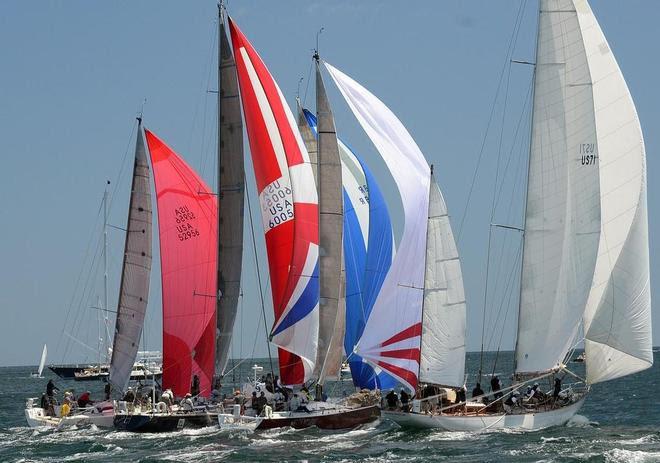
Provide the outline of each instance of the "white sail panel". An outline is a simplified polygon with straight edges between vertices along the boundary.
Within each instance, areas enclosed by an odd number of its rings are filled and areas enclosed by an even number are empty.
[[[584,316],[587,381],[593,383],[612,379],[642,370],[652,365],[651,303],[649,281],[649,256],[646,187],[646,166],[644,142],[640,125],[632,98],[615,58],[587,2],[583,0],[575,0],[575,7],[577,11],[593,85],[593,94],[598,145],[598,160],[600,168],[600,191],[602,224],[598,254],[592,286]]]
[[[386,163],[398,187],[404,211],[404,227],[401,243],[366,325],[363,334],[355,351],[373,365],[383,369],[397,378],[411,390],[415,391],[418,375],[424,277],[424,266],[419,264],[425,260],[430,177],[428,164],[419,148],[404,126],[386,105],[358,83],[340,71],[326,63],[327,68],[352,111]]]
[[[44,345],[38,368],[38,376],[41,377],[45,364],[47,356],[47,346],[45,343]]]
[[[571,0],[542,0],[540,7],[532,128],[520,303],[516,352],[516,372],[527,373],[550,370],[561,362],[574,344],[592,281],[599,238],[600,218],[598,175],[598,144],[596,138],[591,82],[577,17]]]
[[[458,253],[451,227],[445,201],[438,186],[432,177],[430,186],[424,299],[419,382],[459,387],[464,385],[465,361],[466,308],[462,275]]]

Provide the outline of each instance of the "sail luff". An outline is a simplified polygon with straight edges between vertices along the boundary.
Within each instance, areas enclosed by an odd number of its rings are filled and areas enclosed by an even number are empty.
[[[575,10],[570,0],[543,0],[541,4],[534,90],[532,136],[526,209],[521,293],[516,358],[516,373],[529,373],[549,370],[562,363],[567,353],[574,344],[593,278],[600,231],[600,211],[598,165],[590,156],[597,151],[596,133],[590,75]]]
[[[319,326],[317,360],[314,374],[318,375],[319,383],[323,384],[326,377],[338,377],[341,366],[343,330],[342,314],[337,327],[341,282],[343,226],[342,173],[336,131],[332,112],[325,89],[319,63],[316,61],[316,94],[318,149],[319,230],[319,277],[320,283]]]
[[[224,15],[220,7],[219,28],[220,45],[218,49],[218,164],[218,271],[218,287],[216,349],[216,376],[223,376],[227,364],[235,320],[241,295],[241,282],[243,243],[243,213],[245,184],[243,146],[243,132],[236,66],[224,23]]]
[[[640,123],[631,94],[612,51],[588,3],[584,0],[573,0],[581,31],[592,82],[597,138],[596,160],[600,175],[601,226],[599,248],[591,290],[584,314],[584,322],[587,381],[592,384],[631,374],[649,368],[653,363],[648,229],[646,184],[647,180],[645,147]]]
[[[420,382],[457,387],[464,385],[465,360],[466,306],[462,275],[458,253],[450,223],[446,204],[432,173],[431,176],[428,221],[423,317],[421,340],[420,369],[419,378]]]
[[[315,133],[313,132],[308,123],[304,110],[301,105],[299,98],[296,99],[297,115],[297,125],[308,153],[310,161],[310,165],[313,171],[314,179],[317,186],[318,184],[318,177],[317,173],[318,165],[318,145]]]
[[[109,371],[109,381],[115,390],[122,391],[127,386],[137,353],[142,332],[148,300],[152,254],[152,212],[150,172],[142,136],[142,125],[138,125],[133,174],[120,285],[118,306],[114,334],[112,354]]]

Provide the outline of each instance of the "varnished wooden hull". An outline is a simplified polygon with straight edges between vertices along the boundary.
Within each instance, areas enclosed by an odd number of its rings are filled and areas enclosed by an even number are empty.
[[[337,430],[342,429],[349,429],[374,421],[380,417],[380,409],[376,406],[371,406],[352,409],[334,409],[320,411],[304,412],[297,412],[275,413],[272,418],[263,418],[256,429],[260,430],[287,427],[291,427],[299,429],[315,426],[321,429]]]

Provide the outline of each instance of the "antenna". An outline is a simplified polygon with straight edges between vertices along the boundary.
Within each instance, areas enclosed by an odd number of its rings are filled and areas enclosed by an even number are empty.
[[[320,59],[319,52],[319,40],[320,34],[324,31],[324,27],[321,27],[317,33],[316,36],[316,48],[314,49],[314,53],[313,57],[318,63]]]

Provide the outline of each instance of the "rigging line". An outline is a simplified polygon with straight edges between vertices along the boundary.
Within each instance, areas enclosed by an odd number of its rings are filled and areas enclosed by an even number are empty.
[[[314,59],[313,58],[310,62],[309,70],[308,72],[307,81],[303,98],[303,107],[305,107],[306,99],[308,91],[311,78],[311,74],[314,63]]]
[[[96,277],[100,263],[100,259],[97,260],[100,254],[100,249],[102,246],[102,239],[97,236],[97,242],[91,262],[89,264],[89,270],[81,291],[77,304],[74,298],[73,305],[76,306],[76,312],[79,316],[73,320],[73,331],[76,332],[82,322],[83,316],[87,315],[87,310],[83,311],[83,305],[88,305],[86,295],[88,291],[90,283],[90,280]],[[70,347],[70,342],[65,346],[64,357],[68,354]],[[65,330],[68,324],[68,319],[63,328],[63,332],[66,334]]]
[[[505,61],[501,71],[498,83],[492,105],[486,129],[478,156],[477,163],[474,170],[471,181],[465,206],[459,224],[459,228],[457,238],[457,244],[460,243],[464,223],[467,213],[476,181],[476,179],[484,152],[488,135],[495,111],[496,104],[499,96],[504,74],[508,64],[510,64],[510,59],[514,46],[514,39],[517,38],[517,32],[521,26],[525,4],[525,0],[521,0],[517,15],[514,24],[514,28],[507,49]]]
[[[133,139],[133,137],[136,132],[138,125],[134,120],[131,126],[131,130],[124,153],[122,159],[120,166],[120,170],[115,178],[114,187],[109,199],[108,206],[108,216],[112,210],[112,207],[114,203],[114,199],[118,191],[125,167],[127,163],[127,159]],[[142,109],[139,111],[143,111],[145,105],[142,105]]]
[[[103,207],[101,201],[97,212],[96,221],[89,238],[85,251],[81,267],[75,283],[73,291],[68,305],[64,323],[62,327],[61,333],[56,345],[55,353],[59,353],[59,349],[62,338],[65,332],[65,329],[68,323],[70,312],[75,300],[79,285],[82,279],[83,272],[86,267],[85,263],[89,257],[89,253],[91,249],[93,239],[96,234],[96,229],[98,221],[101,215],[101,212]]]
[[[211,38],[205,66],[206,72],[206,82],[201,81],[199,86],[207,90],[198,94],[189,134],[188,147],[188,152],[192,152],[192,148],[194,132],[197,121],[200,106],[203,106],[203,113],[202,134],[200,138],[202,140],[200,149],[199,160],[199,167],[200,177],[204,176],[206,159],[204,147],[204,135],[206,132],[206,119],[208,104],[208,94],[212,92],[209,87],[211,80],[211,72],[212,72],[216,45],[219,41],[218,32],[219,34],[219,27],[216,27],[218,19],[216,17],[211,23],[211,31],[208,33]],[[203,103],[200,105],[200,98],[203,98]]]
[[[255,238],[254,227],[251,209],[251,204],[249,190],[250,189],[246,188],[246,194],[248,209],[248,213],[250,224],[251,237],[255,261],[259,292],[264,325],[267,349],[268,351],[269,363],[271,371],[271,374],[274,378],[274,371],[271,352],[265,311],[265,307],[262,284],[261,280],[261,276]],[[256,344],[256,340],[257,336],[255,336],[255,346]]]
[[[493,196],[491,205],[490,222],[492,225],[496,207],[497,190],[500,170],[502,147],[502,143],[505,121],[511,70],[510,62],[509,61],[506,83],[504,94],[504,101],[502,115],[502,120],[496,166],[495,181],[493,185]],[[481,375],[483,364],[483,352],[485,331],[488,293],[489,283],[490,258],[492,239],[493,227],[489,226],[488,232],[489,232],[486,268],[486,276],[484,290],[482,317],[481,349],[480,356],[479,381],[481,381]]]

